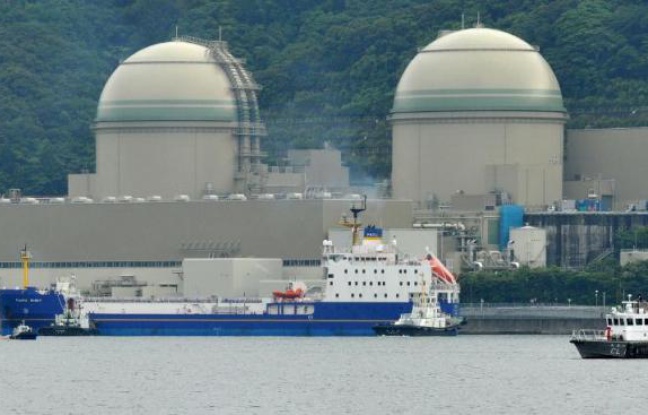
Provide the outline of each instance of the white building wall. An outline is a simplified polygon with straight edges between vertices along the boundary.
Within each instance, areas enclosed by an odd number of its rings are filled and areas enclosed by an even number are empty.
[[[277,279],[282,278],[282,261],[278,259],[252,258],[229,258],[225,259],[183,259],[183,267],[184,295],[190,297],[207,297],[211,296],[230,297],[256,297],[260,295],[259,290],[260,280]]]
[[[511,229],[509,241],[511,241],[510,248],[514,253],[514,260],[518,262],[522,265],[528,266],[531,268],[546,267],[546,253],[547,239],[546,230],[529,226],[524,227]]]
[[[648,152],[648,128],[636,128],[572,130],[567,131],[566,149],[565,181],[585,181],[589,187],[601,181],[613,181],[614,207],[621,208],[630,201],[648,199],[648,183],[645,178],[648,177],[648,164],[645,159]],[[579,186],[569,186],[570,193],[565,194],[565,199],[581,199],[586,197]],[[605,194],[600,190],[598,194]]]
[[[168,199],[180,194],[186,194],[193,198],[200,198],[208,182],[216,193],[229,193],[233,190],[236,165],[236,142],[230,130],[190,128],[170,129],[144,127],[140,129],[98,129],[96,134],[97,150],[97,166],[95,198],[128,195],[135,197],[146,197],[158,195]]]
[[[424,202],[436,195],[441,202],[449,202],[452,195],[458,191],[470,194],[483,194],[494,190],[507,191],[513,198],[514,202],[527,205],[548,205],[562,198],[563,120],[552,120],[534,119],[538,116],[530,113],[527,118],[506,118],[508,114],[488,113],[478,118],[460,117],[456,115],[447,119],[420,116],[407,119],[402,114],[393,120],[393,155],[392,180],[394,197]],[[499,167],[503,175],[500,180],[494,173],[493,166]]]

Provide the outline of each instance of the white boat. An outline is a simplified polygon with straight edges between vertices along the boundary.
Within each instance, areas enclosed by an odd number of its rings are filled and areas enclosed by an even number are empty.
[[[10,339],[21,340],[34,340],[37,338],[37,334],[32,328],[23,323],[15,327],[12,333],[9,337]]]
[[[628,295],[628,301],[624,301],[620,308],[612,307],[605,320],[606,326],[605,330],[580,329],[573,332],[570,341],[577,349],[582,358],[648,358],[648,303],[641,301],[635,301]]]
[[[432,264],[433,271],[436,275],[443,274],[444,278],[433,279],[431,284],[426,284],[425,280],[421,281],[422,291],[414,295],[411,313],[402,314],[399,319],[390,324],[374,325],[373,329],[376,334],[384,336],[454,336],[458,334],[458,330],[466,321],[461,317],[453,316],[442,311],[439,301],[439,294],[456,295],[458,287],[453,276],[440,262],[436,257],[428,254],[428,259]]]

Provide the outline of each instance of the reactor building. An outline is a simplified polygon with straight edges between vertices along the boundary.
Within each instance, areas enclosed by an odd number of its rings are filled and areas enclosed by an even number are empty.
[[[267,133],[259,112],[257,94],[260,89],[241,61],[232,55],[224,41],[210,41],[189,37],[180,37],[172,41],[153,45],[137,52],[121,63],[107,81],[100,96],[94,126],[96,149],[96,173],[69,174],[68,185],[70,198],[88,198],[96,201],[122,199],[151,200],[196,199],[232,195],[249,197],[270,193],[303,193],[309,189],[328,189],[343,192],[349,189],[348,167],[342,165],[339,151],[329,147],[319,150],[294,150],[288,153],[288,166],[268,166],[262,162],[261,140]]]
[[[195,199],[206,194],[235,191],[244,194],[247,188],[259,185],[260,138],[265,134],[265,128],[260,118],[256,95],[258,88],[251,76],[221,42],[198,43],[183,41],[172,41],[151,46],[139,51],[121,63],[108,80],[100,97],[94,127],[96,142],[96,174],[71,175],[69,184],[70,194],[91,195],[95,198],[123,196],[173,198],[183,194]]]
[[[449,204],[455,194],[475,195],[500,194],[506,201],[527,206],[548,206],[562,199],[564,125],[567,119],[559,84],[551,68],[536,48],[517,37],[499,30],[478,27],[459,31],[443,33],[434,41],[419,51],[407,67],[399,81],[389,119],[392,125],[392,194],[395,199],[411,199],[423,207],[433,202]]]

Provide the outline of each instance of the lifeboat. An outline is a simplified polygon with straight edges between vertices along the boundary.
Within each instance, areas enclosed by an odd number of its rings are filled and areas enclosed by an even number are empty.
[[[294,299],[303,297],[304,293],[304,291],[300,288],[298,288],[294,290],[292,289],[288,289],[285,291],[273,291],[273,296],[278,299]]]

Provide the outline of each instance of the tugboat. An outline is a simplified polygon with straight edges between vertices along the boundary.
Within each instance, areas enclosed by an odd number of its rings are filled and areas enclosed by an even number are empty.
[[[633,301],[631,296],[628,296],[628,301],[623,301],[620,309],[613,307],[610,313],[606,314],[606,330],[579,329],[573,332],[569,342],[574,344],[582,358],[648,358],[648,303],[641,301]]]
[[[439,296],[446,295],[452,296],[458,294],[458,288],[453,275],[446,269],[436,257],[428,254],[428,260],[432,263],[433,273],[437,277],[427,289],[425,281],[421,281],[422,291],[414,295],[413,304],[411,313],[402,314],[398,320],[389,324],[380,324],[373,327],[374,332],[381,336],[457,336],[460,327],[466,322],[462,317],[451,315],[443,312],[439,303]],[[446,278],[439,278],[440,274]]]
[[[55,321],[49,326],[43,327],[38,330],[38,334],[42,336],[87,336],[98,335],[99,331],[94,327],[91,326],[87,315],[82,316],[80,312],[80,307],[75,307],[75,298],[68,298],[65,313],[55,316]]]
[[[14,328],[13,333],[9,337],[10,339],[17,340],[35,340],[37,337],[37,333],[30,327],[26,325],[22,321],[22,323]]]

